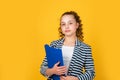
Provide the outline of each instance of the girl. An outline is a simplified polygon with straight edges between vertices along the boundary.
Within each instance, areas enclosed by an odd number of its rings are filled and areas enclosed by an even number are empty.
[[[66,66],[58,66],[59,64],[59,62],[56,63],[53,68],[48,68],[47,63],[46,56],[42,63],[40,72],[45,76],[49,76],[49,77],[53,75],[53,74],[60,75],[60,80],[93,80],[94,76],[95,76],[94,65],[92,56],[91,51],[91,47],[83,42],[83,39],[82,26],[80,18],[77,13],[73,11],[71,11],[63,13],[60,19],[60,26],[58,30],[59,30],[60,36],[61,38],[58,40],[51,42],[50,46],[56,48],[60,48],[62,50],[64,65]],[[66,76],[61,76],[64,74],[66,74]],[[51,78],[50,80],[52,80]]]

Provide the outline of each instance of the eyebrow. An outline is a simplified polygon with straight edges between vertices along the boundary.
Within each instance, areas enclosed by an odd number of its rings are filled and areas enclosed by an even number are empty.
[[[75,20],[70,20],[67,22],[71,22]],[[61,21],[61,23],[66,23],[63,21]]]

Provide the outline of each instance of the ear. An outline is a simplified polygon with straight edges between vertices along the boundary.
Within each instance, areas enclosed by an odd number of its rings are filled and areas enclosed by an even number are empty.
[[[79,23],[76,24],[76,30],[79,26]]]

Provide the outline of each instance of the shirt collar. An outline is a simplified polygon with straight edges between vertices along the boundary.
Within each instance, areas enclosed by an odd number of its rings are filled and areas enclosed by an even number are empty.
[[[81,41],[77,38],[76,37],[75,46],[80,46],[81,45]],[[60,44],[63,44],[64,40],[65,40],[65,38],[61,38],[60,40]]]

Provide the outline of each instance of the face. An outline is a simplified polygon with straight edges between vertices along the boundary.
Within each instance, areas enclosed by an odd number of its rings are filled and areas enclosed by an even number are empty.
[[[65,15],[63,16],[62,16],[60,24],[62,32],[65,36],[76,36],[76,31],[79,25],[79,23],[77,23],[73,15]]]

